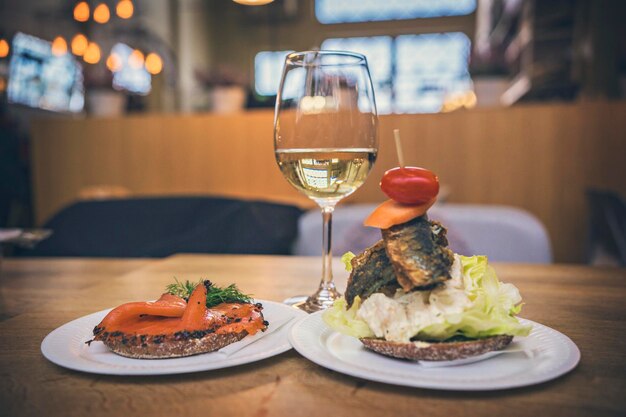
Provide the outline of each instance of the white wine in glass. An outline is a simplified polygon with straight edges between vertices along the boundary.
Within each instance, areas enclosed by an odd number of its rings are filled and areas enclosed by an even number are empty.
[[[340,200],[356,191],[365,181],[376,159],[378,146],[377,117],[374,95],[366,58],[358,53],[333,51],[308,51],[289,54],[286,58],[276,104],[274,133],[276,159],[282,173],[290,184],[316,202],[322,210],[323,224],[322,244],[323,248],[322,278],[318,289],[313,295],[293,297],[285,301],[308,312],[312,312],[327,308],[340,296],[334,285],[332,271],[331,231],[332,215],[335,206]]]

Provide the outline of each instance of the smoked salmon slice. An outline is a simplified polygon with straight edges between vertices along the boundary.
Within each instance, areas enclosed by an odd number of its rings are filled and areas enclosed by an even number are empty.
[[[212,351],[239,340],[249,334],[254,336],[259,330],[264,331],[268,324],[264,319],[261,304],[243,303],[223,303],[210,308],[206,307],[207,290],[211,285],[210,280],[196,286],[188,301],[175,295],[163,294],[160,299],[154,302],[136,302],[124,304],[112,310],[94,329],[94,340],[103,342],[116,353],[125,356],[140,358],[161,358],[185,356]]]
[[[177,296],[165,293],[156,302],[133,302],[124,304],[115,308],[109,313],[99,325],[106,327],[117,326],[127,320],[145,315],[165,317],[182,317],[187,306],[187,302],[184,299]]]

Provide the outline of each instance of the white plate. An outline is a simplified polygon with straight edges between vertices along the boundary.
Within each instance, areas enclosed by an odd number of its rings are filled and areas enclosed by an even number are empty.
[[[283,304],[271,301],[255,300],[262,303],[264,307],[263,312],[265,319],[270,322],[270,329],[273,321],[292,314],[295,318],[275,331],[268,334],[229,356],[215,352],[181,358],[163,359],[131,359],[114,354],[100,342],[95,342],[88,346],[83,342],[91,339],[94,326],[98,324],[110,310],[105,310],[79,318],[56,329],[46,336],[41,345],[42,354],[53,363],[73,370],[101,374],[126,375],[149,375],[172,374],[212,370],[230,367],[261,360],[285,352],[291,348],[288,338],[290,329],[297,319],[306,316],[306,313]]]
[[[438,367],[429,367],[418,363],[386,357],[365,349],[358,339],[341,334],[331,329],[323,322],[321,313],[315,313],[300,320],[292,326],[289,338],[294,348],[306,358],[326,368],[349,375],[369,380],[397,385],[432,389],[473,391],[506,389],[536,384],[553,379],[570,371],[576,366],[580,358],[580,353],[576,345],[566,336],[548,327],[528,320],[520,319],[521,323],[532,324],[533,328],[529,336],[524,338],[515,337],[515,342],[523,349],[533,350],[534,354],[531,358],[522,352],[502,354],[477,362],[460,366]]]

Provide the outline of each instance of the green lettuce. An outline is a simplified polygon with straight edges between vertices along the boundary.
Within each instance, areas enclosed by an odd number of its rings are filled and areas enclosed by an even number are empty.
[[[356,256],[353,252],[349,251],[348,251],[341,256],[341,261],[344,265],[345,269],[348,273],[352,271],[352,266],[351,262],[354,257]]]
[[[328,326],[341,333],[358,338],[367,337],[373,337],[374,334],[366,322],[360,319],[356,316],[358,310],[361,304],[361,300],[359,296],[356,296],[351,308],[347,309],[347,302],[343,297],[336,300],[332,306],[323,313],[323,320]]]
[[[448,317],[441,323],[429,325],[418,333],[418,338],[429,338],[441,340],[457,335],[473,338],[478,338],[504,334],[516,336],[525,336],[529,334],[531,326],[521,324],[515,316],[521,311],[521,296],[517,288],[512,284],[500,282],[497,277],[492,267],[488,265],[487,256],[476,256],[470,257],[460,256],[465,291],[471,301],[470,307],[465,308],[462,314]]]
[[[522,325],[515,316],[521,309],[521,297],[515,285],[500,282],[497,277],[492,267],[488,265],[487,257],[483,256],[464,257],[460,256],[463,286],[466,297],[461,297],[465,300],[462,310],[451,308],[448,312],[443,314],[433,323],[422,325],[418,323],[411,323],[415,326],[417,338],[425,340],[443,340],[459,335],[471,338],[479,338],[503,334],[518,336],[526,336],[530,331],[530,326]],[[357,312],[361,304],[360,299],[355,301],[350,309],[346,310],[347,304],[345,300],[339,299],[323,316],[325,322],[332,328],[342,333],[356,337],[365,337],[372,336],[373,332],[365,321],[358,317]]]

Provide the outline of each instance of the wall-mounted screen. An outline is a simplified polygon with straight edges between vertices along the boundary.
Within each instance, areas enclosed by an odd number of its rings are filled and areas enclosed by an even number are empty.
[[[13,38],[11,59],[9,67],[9,76],[7,92],[9,102],[21,104],[32,107],[61,112],[81,112],[84,105],[84,94],[82,68],[70,53],[66,53],[60,56],[55,56],[51,49],[51,43],[33,36],[18,33]]]
[[[131,57],[133,50],[131,47],[123,43],[117,43],[112,47],[111,54],[116,56],[121,64],[120,68],[113,73],[113,87],[118,90],[125,90],[136,94],[145,95],[149,93],[151,89],[151,76],[145,68],[142,62],[133,62]]]

